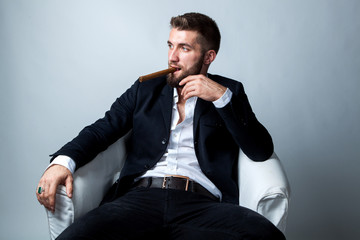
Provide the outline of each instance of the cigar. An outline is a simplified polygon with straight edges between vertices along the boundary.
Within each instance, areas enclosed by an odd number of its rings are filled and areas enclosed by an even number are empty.
[[[141,82],[154,78],[169,74],[170,73],[172,73],[176,71],[178,69],[171,67],[170,68],[156,72],[146,75],[142,76],[139,77],[139,81]]]

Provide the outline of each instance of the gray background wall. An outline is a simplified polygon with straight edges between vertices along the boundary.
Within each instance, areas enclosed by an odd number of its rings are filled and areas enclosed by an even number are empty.
[[[115,99],[139,76],[166,67],[167,53],[168,24],[170,17],[190,11],[198,11],[210,15],[217,21],[223,36],[221,50],[209,71],[242,81],[257,116],[272,134],[277,152],[284,165],[291,183],[293,192],[288,221],[287,239],[360,239],[359,219],[360,175],[360,133],[358,123],[360,119],[360,0],[309,0],[197,1],[90,1],[0,0],[0,134],[0,190],[0,239],[49,239],[45,212],[35,199],[35,188],[40,177],[49,160],[48,155],[74,137],[82,127],[101,117]]]

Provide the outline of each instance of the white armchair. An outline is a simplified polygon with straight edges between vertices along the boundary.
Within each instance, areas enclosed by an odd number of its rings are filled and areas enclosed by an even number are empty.
[[[124,163],[126,156],[125,142],[128,137],[123,137],[103,152],[98,155],[95,159],[75,172],[74,177],[73,197],[71,199],[67,197],[65,187],[60,185],[57,190],[55,212],[46,211],[48,219],[50,238],[54,239],[66,228],[78,218],[99,205],[103,197],[107,191],[116,180]],[[240,196],[239,201],[240,205],[253,210],[263,215],[268,219],[283,232],[285,232],[286,222],[290,197],[290,187],[284,170],[275,152],[266,162],[255,162],[251,160],[240,150],[239,159],[239,180]]]

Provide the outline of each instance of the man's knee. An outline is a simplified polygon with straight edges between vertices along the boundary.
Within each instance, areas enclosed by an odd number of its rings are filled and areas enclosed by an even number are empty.
[[[285,237],[283,233],[272,223],[267,219],[261,215],[255,212],[252,212],[248,214],[250,215],[247,220],[248,220],[248,227],[247,231],[250,237],[249,239],[256,239],[277,240],[281,240],[285,239]]]

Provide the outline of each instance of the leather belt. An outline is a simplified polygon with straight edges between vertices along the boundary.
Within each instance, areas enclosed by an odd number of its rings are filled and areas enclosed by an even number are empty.
[[[219,199],[199,184],[194,181],[190,180],[189,179],[188,177],[176,175],[168,175],[170,176],[160,177],[146,177],[139,180],[133,184],[132,188],[143,187],[153,188],[172,189],[179,190],[188,191],[201,194],[208,197],[212,199],[212,200],[219,201]]]

